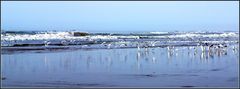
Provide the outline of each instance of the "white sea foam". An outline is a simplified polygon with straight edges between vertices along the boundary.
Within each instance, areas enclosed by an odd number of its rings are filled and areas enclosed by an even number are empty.
[[[29,45],[33,44],[34,45],[38,44],[51,45],[61,44],[64,45],[88,45],[92,44],[91,45],[95,44],[96,45],[101,44],[105,42],[109,42],[105,44],[108,44],[107,48],[122,47],[137,47],[137,45],[141,45],[145,47],[151,47],[169,45],[200,45],[205,43],[218,44],[225,44],[238,43],[239,39],[239,33],[233,32],[218,33],[214,33],[184,32],[176,32],[171,34],[167,32],[149,32],[154,34],[144,34],[128,35],[124,34],[116,35],[93,35],[79,36],[75,36],[74,37],[73,32],[42,32],[35,34],[1,34],[1,46],[10,46],[26,44]],[[164,35],[153,35],[155,34],[166,34]]]
[[[168,34],[168,32],[149,32],[152,34]]]

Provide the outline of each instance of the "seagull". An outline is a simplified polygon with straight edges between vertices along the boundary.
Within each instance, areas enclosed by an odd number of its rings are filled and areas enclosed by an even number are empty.
[[[47,46],[52,42],[47,41],[44,41],[45,46]]]
[[[111,44],[110,42],[108,45],[108,50],[110,48]]]

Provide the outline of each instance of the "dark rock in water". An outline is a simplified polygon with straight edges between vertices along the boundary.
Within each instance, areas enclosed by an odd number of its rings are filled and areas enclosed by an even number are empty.
[[[88,33],[84,32],[74,32],[73,35],[76,36],[83,36],[90,35]]]
[[[211,71],[220,71],[222,69],[211,69]]]
[[[144,74],[140,76],[152,77],[158,77],[156,75],[150,74]]]
[[[1,80],[5,80],[6,78],[7,77],[2,77]]]
[[[180,86],[183,87],[195,87],[193,86]]]
[[[153,77],[153,75],[149,74],[145,75],[143,76]]]

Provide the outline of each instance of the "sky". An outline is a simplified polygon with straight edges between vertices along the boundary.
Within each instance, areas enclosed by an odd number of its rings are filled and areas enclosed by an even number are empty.
[[[62,31],[68,31],[72,30],[92,32],[120,32],[157,31],[224,31],[239,31],[239,1],[1,1],[1,30],[26,31],[47,31],[51,30]]]

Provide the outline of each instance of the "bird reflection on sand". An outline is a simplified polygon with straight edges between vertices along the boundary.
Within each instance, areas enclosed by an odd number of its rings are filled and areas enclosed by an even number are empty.
[[[145,44],[145,46],[138,47],[136,53],[137,54],[136,59],[138,62],[141,59],[148,61],[150,59],[151,59],[155,62],[160,57],[156,56],[158,55],[162,56],[167,55],[167,59],[170,60],[174,57],[176,57],[181,54],[186,53],[190,59],[191,58],[193,57],[195,60],[198,56],[202,61],[202,59],[206,60],[210,59],[214,59],[217,55],[217,57],[221,57],[225,55],[228,55],[228,52],[232,52],[236,55],[238,56],[239,49],[238,46],[234,45],[230,47],[222,47],[222,48],[218,46],[197,46],[183,47],[179,47],[169,46],[165,48],[148,48]],[[110,52],[112,50],[109,50],[109,53],[110,53],[114,53],[107,56],[105,55],[107,61],[108,61],[109,65],[112,64],[110,60],[115,58],[120,59],[123,57],[119,57],[123,54],[125,55],[123,60],[127,61],[130,56],[131,56],[129,53],[127,54],[122,53],[120,54],[116,54],[116,51],[119,49],[113,49],[112,52]],[[92,55],[81,55],[83,56],[78,55],[78,57],[81,57],[87,56],[87,60],[91,60],[92,59]],[[71,56],[67,55],[68,59],[73,59],[71,58],[75,56],[69,55]],[[167,52],[164,53],[164,49],[167,49]],[[89,67],[89,62],[87,62],[87,63]],[[45,62],[46,60],[46,55],[45,57]],[[156,50],[156,49],[160,49],[161,50]],[[100,56],[104,56],[104,55],[100,55]],[[67,66],[67,64],[64,65]],[[159,54],[154,54],[157,53]],[[36,53],[38,53],[37,51]],[[81,59],[83,58],[79,58]],[[232,51],[229,51],[230,50]],[[160,54],[161,53],[163,54]]]
[[[212,46],[190,46],[176,47],[172,46],[162,47],[148,48],[146,44],[145,46],[140,46],[137,48],[136,55],[137,55],[135,59],[139,61],[141,59],[148,61],[150,59],[154,60],[154,61],[158,60],[159,56],[164,57],[162,56],[167,55],[167,59],[170,60],[174,57],[178,57],[177,56],[182,54],[186,55],[187,53],[188,58],[201,59],[213,59],[217,56],[218,57],[220,57],[228,55],[228,52],[231,52],[237,56],[239,56],[238,54],[239,50],[238,46],[234,45],[228,46],[230,47]],[[134,51],[132,51],[120,52],[121,49],[114,49],[110,50],[106,50],[109,55],[103,55],[103,53],[97,53],[101,56],[100,60],[103,57],[107,57],[105,58],[111,65],[111,59],[118,59],[127,61],[130,57],[131,59],[131,54],[134,54]],[[90,54],[83,55],[79,54],[78,55],[72,54],[68,54],[70,55],[63,54],[66,56],[59,58],[62,59],[74,59],[77,57],[80,59],[86,58],[87,56],[87,60],[95,59],[97,57],[91,58],[94,56]],[[40,50],[35,50],[37,51],[31,51],[34,53],[45,53],[43,52],[37,52]],[[10,54],[5,53],[8,55],[12,55],[15,53],[13,52],[9,53]],[[44,58],[46,62],[47,57],[45,54]],[[164,52],[165,48],[167,50]],[[136,48],[132,48],[130,49],[134,49]],[[85,50],[81,50],[79,51],[83,51]],[[73,50],[76,51],[78,50]],[[15,52],[18,53],[20,52]],[[120,57],[123,56],[125,57]],[[126,48],[125,50],[127,50]],[[132,58],[131,60],[133,60]],[[88,62],[87,64],[89,64]],[[125,59],[122,59],[123,58]]]
[[[213,70],[219,70],[214,72],[224,71],[220,68],[225,68],[225,70],[231,65],[230,68],[234,64],[238,58],[239,54],[239,50],[238,46],[234,45],[228,45],[227,47],[223,47],[213,46],[212,47],[206,46],[179,46],[157,47],[152,48],[144,46],[139,46],[139,48],[115,49],[107,49],[85,50],[73,50],[53,52],[38,52],[39,50],[34,51],[27,53],[28,52],[19,53],[19,52],[7,54],[3,54],[3,59],[4,75],[9,78],[5,80],[12,79],[10,78],[15,76],[10,74],[21,75],[22,71],[29,74],[34,75],[43,76],[39,75],[44,73],[51,74],[47,76],[55,75],[53,77],[59,77],[77,75],[79,78],[83,74],[113,74],[130,74],[145,75],[149,77],[142,77],[146,78],[154,76],[154,78],[158,78],[163,73],[167,74],[170,73],[174,75],[174,73],[180,73],[184,76],[186,76],[184,73],[188,71],[201,70],[192,73]],[[210,66],[212,65],[216,65],[216,61],[215,63],[214,60],[218,60],[218,66]],[[26,57],[20,56],[24,53],[29,56]],[[98,75],[92,76],[94,79]],[[84,79],[82,76],[80,79]],[[207,74],[203,76],[208,76]]]

